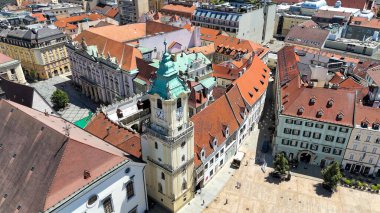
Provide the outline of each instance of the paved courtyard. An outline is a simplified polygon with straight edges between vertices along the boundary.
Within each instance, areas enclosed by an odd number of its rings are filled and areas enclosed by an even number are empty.
[[[262,213],[269,212],[316,212],[320,213],[349,212],[380,212],[380,196],[366,192],[339,187],[338,192],[331,195],[320,186],[321,180],[307,176],[293,174],[291,181],[279,183],[268,176],[270,169],[263,173],[260,167],[252,162],[246,167],[241,168],[234,173],[232,177],[211,204],[209,204],[204,212],[208,213],[219,212],[217,213],[228,212],[258,212]],[[241,182],[241,189],[235,187],[237,182]],[[251,151],[249,157],[253,158],[253,154]]]
[[[44,99],[52,105],[50,98],[53,93],[56,89],[60,89],[65,91],[68,95],[70,100],[69,102],[69,106],[62,110],[58,112],[65,119],[71,122],[77,121],[89,115],[90,111],[94,112],[98,106],[92,102],[89,98],[84,95],[79,91],[75,90],[71,83],[70,77],[62,76],[56,76],[50,79],[30,84],[42,95]]]

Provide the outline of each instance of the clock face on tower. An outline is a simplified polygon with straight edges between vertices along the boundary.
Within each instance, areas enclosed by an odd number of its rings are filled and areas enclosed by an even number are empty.
[[[164,112],[161,110],[157,110],[156,113],[157,118],[162,119],[163,121],[164,117]]]

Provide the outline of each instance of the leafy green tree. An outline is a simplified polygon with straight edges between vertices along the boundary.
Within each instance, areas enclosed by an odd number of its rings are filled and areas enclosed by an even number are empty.
[[[282,175],[285,175],[289,170],[289,164],[287,159],[285,158],[284,153],[280,153],[276,155],[274,162],[274,170]]]
[[[224,3],[224,0],[211,0],[210,3],[216,5]]]
[[[69,102],[69,98],[66,92],[63,91],[59,89],[58,89],[52,94],[51,98],[52,104],[53,102],[53,107],[57,110],[61,109],[67,106],[68,102]]]
[[[29,74],[30,74],[30,76],[33,80],[37,80],[38,76],[37,71],[33,70],[31,70]]]
[[[341,173],[339,164],[338,163],[334,161],[334,162],[325,168],[321,171],[323,180],[324,180],[323,184],[332,190],[336,190],[337,188],[337,186],[342,177],[343,177]]]

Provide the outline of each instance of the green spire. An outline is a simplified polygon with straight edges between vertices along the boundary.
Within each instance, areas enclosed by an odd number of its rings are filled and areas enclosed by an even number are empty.
[[[156,77],[153,82],[151,89],[148,93],[151,94],[156,94],[160,95],[164,99],[175,99],[182,93],[188,91],[187,85],[183,80],[178,77],[178,70],[175,65],[170,54],[166,50],[166,46],[167,44],[165,39],[164,43],[165,47],[165,51],[163,55],[162,59],[159,64],[159,67],[156,73]]]

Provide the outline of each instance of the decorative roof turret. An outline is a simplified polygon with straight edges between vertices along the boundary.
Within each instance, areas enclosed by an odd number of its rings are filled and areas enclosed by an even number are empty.
[[[167,43],[168,42],[164,41],[165,49],[162,59],[159,64],[159,67],[156,73],[156,77],[153,81],[153,84],[148,94],[158,94],[162,98],[166,100],[171,99],[176,99],[181,93],[185,92],[189,92],[186,82],[179,78],[178,74],[179,72],[174,63],[171,56],[167,50]]]

